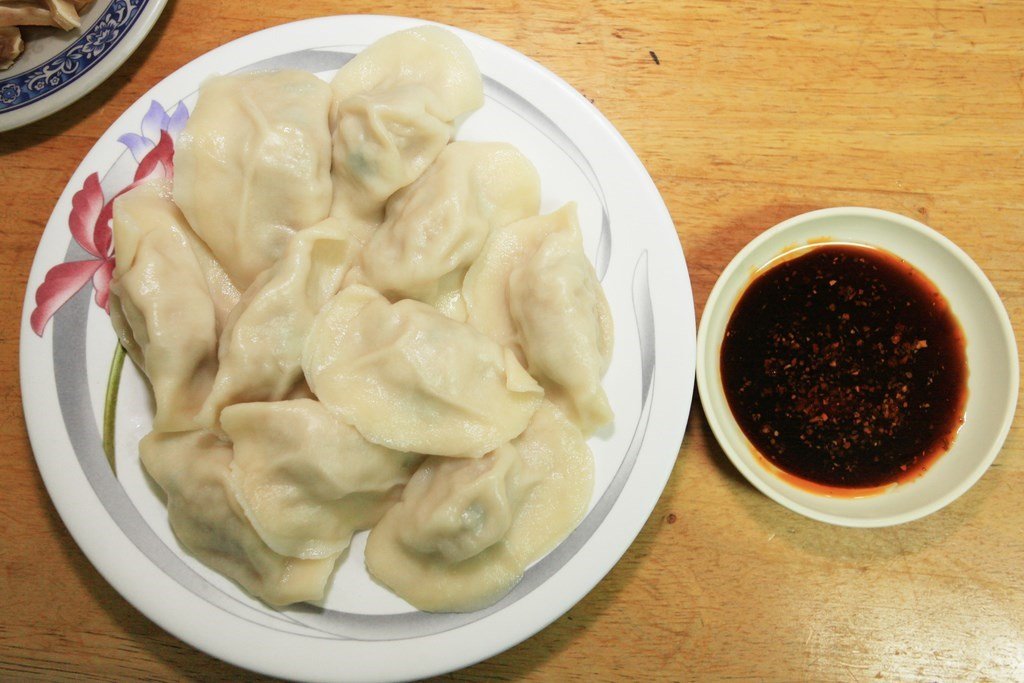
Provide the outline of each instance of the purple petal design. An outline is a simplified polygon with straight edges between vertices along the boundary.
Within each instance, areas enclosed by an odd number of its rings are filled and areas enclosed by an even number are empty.
[[[163,131],[169,133],[173,139],[183,130],[189,117],[189,113],[184,104],[179,102],[173,113],[169,114],[159,102],[152,100],[148,112],[144,115],[140,128],[140,133],[126,133],[117,139],[128,147],[136,161],[140,162],[147,153],[155,147]]]
[[[160,131],[166,129],[169,118],[163,107],[154,99],[142,121],[141,128],[142,137],[154,143],[159,139]]]
[[[155,142],[135,133],[126,133],[118,138],[118,141],[127,146],[136,162],[140,162],[147,152],[155,146]]]
[[[180,102],[170,117],[166,127],[167,132],[175,139],[185,126],[189,117],[189,113],[184,104]]]

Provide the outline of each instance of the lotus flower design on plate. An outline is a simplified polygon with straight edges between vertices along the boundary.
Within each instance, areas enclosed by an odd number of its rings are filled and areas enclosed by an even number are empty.
[[[96,304],[109,313],[109,286],[115,263],[112,234],[113,202],[118,196],[149,180],[173,178],[174,136],[183,128],[188,116],[187,109],[181,104],[170,114],[155,100],[141,123],[141,134],[127,133],[118,140],[127,147],[138,164],[131,183],[106,198],[101,187],[99,174],[95,172],[87,176],[81,188],[72,196],[72,209],[68,219],[68,226],[72,237],[91,258],[60,263],[50,268],[35,294],[35,307],[30,318],[32,330],[41,337],[47,324],[59,308],[91,281]]]

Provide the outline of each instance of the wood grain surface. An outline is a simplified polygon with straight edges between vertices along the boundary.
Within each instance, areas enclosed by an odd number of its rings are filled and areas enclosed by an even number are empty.
[[[255,676],[195,651],[149,621],[115,592],[89,564],[58,518],[37,472],[24,426],[17,369],[19,328],[26,278],[44,225],[63,187],[87,151],[121,112],[154,84],[193,58],[238,36],[295,19],[331,14],[372,13],[414,16],[453,24],[502,42],[541,62],[587,96],[622,133],[647,167],[668,205],[689,265],[698,316],[717,275],[744,244],[777,221],[810,209],[848,204],[884,208],[921,219],[960,244],[988,274],[1018,326],[1024,310],[1024,2],[892,0],[839,1],[496,1],[251,3],[238,0],[171,0],[155,28],[133,57],[93,93],[54,116],[0,136],[1,319],[0,537],[0,680],[259,680]],[[746,484],[715,443],[696,400],[678,458],[663,496],[635,543],[606,578],[572,610],[533,638],[485,662],[450,675],[451,680],[1024,680],[1024,439],[1020,412],[1000,457],[978,484],[951,506],[925,519],[895,528],[860,530],[827,526],[789,512]]]

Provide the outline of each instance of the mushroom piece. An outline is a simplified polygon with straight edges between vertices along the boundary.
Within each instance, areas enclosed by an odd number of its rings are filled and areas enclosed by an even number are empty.
[[[6,69],[10,67],[23,50],[23,41],[21,36],[20,29],[15,26],[4,26],[0,28],[0,70]]]
[[[50,11],[40,4],[26,0],[2,0],[0,4],[0,27],[9,27],[30,25],[37,26],[48,26],[55,25]]]
[[[85,10],[95,0],[0,0],[0,71],[9,68],[24,49],[24,45],[19,26],[54,26],[67,31],[80,27],[81,23],[80,12]]]
[[[49,10],[54,24],[55,25],[65,30],[71,30],[80,26],[81,22],[75,5],[69,0],[45,0],[45,3]]]

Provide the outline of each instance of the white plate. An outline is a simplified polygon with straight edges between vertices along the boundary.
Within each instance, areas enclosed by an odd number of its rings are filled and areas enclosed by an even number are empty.
[[[59,110],[79,99],[100,84],[120,66],[135,50],[149,32],[165,6],[167,0],[96,0],[82,16],[81,28],[66,32],[59,29],[31,27],[22,31],[26,49],[10,68],[0,72],[0,132],[30,123]]]
[[[507,141],[517,145],[538,167],[542,184],[542,210],[551,211],[570,199],[578,201],[585,247],[604,283],[616,324],[615,353],[605,383],[616,417],[614,426],[590,441],[596,460],[595,493],[586,519],[562,544],[528,570],[520,584],[496,606],[475,613],[435,615],[418,612],[368,578],[362,564],[363,533],[339,569],[324,605],[273,611],[185,554],[169,530],[165,508],[144,476],[137,455],[138,440],[149,430],[152,416],[146,383],[130,361],[124,367],[116,413],[116,477],[102,449],[105,397],[116,341],[106,313],[95,303],[93,283],[104,292],[109,255],[107,231],[93,229],[103,204],[132,180],[139,157],[160,137],[160,129],[179,130],[185,108],[194,106],[198,84],[209,74],[288,66],[308,69],[326,79],[354,53],[380,36],[424,22],[404,18],[355,16],[314,19],[272,28],[229,43],[176,71],[130,107],[90,151],[60,198],[42,238],[28,283],[21,336],[22,388],[29,433],[43,479],[67,527],[94,565],[120,593],[162,627],[198,648],[229,662],[276,676],[314,680],[378,680],[428,676],[472,664],[522,641],[567,611],[609,571],[637,535],[657,501],[675,462],[691,401],[695,368],[695,331],[692,296],[683,256],[670,216],[648,174],[623,139],[589,102],[557,77],[523,55],[477,35],[458,30],[484,73],[486,103],[459,128],[458,139]],[[57,303],[68,298],[48,323],[41,312],[32,318],[37,301]],[[96,201],[97,178],[104,201]]]

